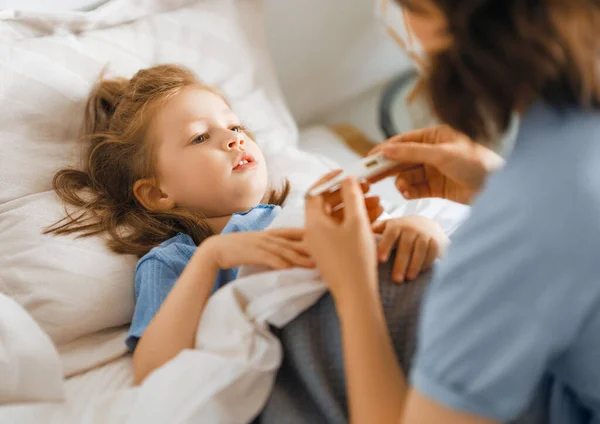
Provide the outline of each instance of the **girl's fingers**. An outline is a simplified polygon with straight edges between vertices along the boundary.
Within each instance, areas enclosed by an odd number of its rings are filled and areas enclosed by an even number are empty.
[[[310,257],[310,254],[307,249],[305,243],[298,241],[293,241],[281,238],[277,238],[274,242],[275,243],[283,248],[289,249],[294,251],[300,255],[307,257]]]
[[[410,263],[407,270],[407,277],[410,281],[416,279],[422,270],[427,257],[428,242],[429,241],[420,236],[418,236],[414,244]]]
[[[300,253],[293,248],[284,240],[280,240],[282,243],[269,243],[262,248],[267,251],[272,255],[278,257],[282,261],[288,264],[288,267],[295,266],[310,268],[314,267],[314,262],[306,255]]]
[[[433,239],[431,239],[428,244],[428,248],[427,255],[425,261],[423,265],[423,270],[429,270],[439,255],[439,249],[436,243]]]
[[[398,239],[400,233],[399,229],[393,226],[389,226],[384,232],[379,244],[378,255],[380,262],[384,263],[388,261],[390,255],[392,250]]]
[[[416,233],[412,231],[402,231],[399,237],[395,263],[393,271],[393,277],[396,282],[401,283],[405,281],[406,273],[408,266],[410,262],[414,243],[417,237]]]
[[[305,232],[303,228],[277,228],[275,229],[267,230],[269,234],[277,237],[282,238],[289,240],[301,241],[304,236],[304,232]]]
[[[257,264],[265,265],[275,270],[287,269],[291,268],[291,263],[287,261],[280,256],[270,250],[262,249],[258,250],[257,248],[257,253],[259,256]]]

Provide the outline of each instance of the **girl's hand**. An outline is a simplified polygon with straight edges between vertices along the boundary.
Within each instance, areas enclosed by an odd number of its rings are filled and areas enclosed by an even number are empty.
[[[420,273],[430,269],[434,261],[444,253],[446,248],[449,243],[449,239],[440,226],[435,221],[419,216],[411,216],[402,218],[387,220],[378,222],[373,225],[373,231],[382,235],[378,250],[378,255],[380,262],[387,262],[394,247],[397,246],[395,261],[393,272],[393,279],[400,284],[406,280],[415,280]]]
[[[341,196],[345,211],[341,219],[334,217],[331,206],[323,196],[310,197],[306,198],[306,228],[305,238],[309,251],[334,298],[338,307],[345,297],[350,296],[364,297],[365,290],[370,294],[376,293],[377,287],[377,262],[375,241],[361,188],[355,179],[347,179],[342,183]]]
[[[285,269],[295,267],[313,268],[314,264],[309,255],[303,243],[304,230],[297,228],[281,228],[261,231],[232,233],[213,236],[204,241],[198,249],[199,254],[210,254],[220,269],[232,268],[244,265],[252,265],[267,266],[273,269]]]

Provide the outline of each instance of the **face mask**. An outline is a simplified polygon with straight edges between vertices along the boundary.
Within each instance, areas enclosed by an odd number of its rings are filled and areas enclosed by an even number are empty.
[[[382,20],[388,33],[391,37],[407,54],[414,62],[417,67],[423,70],[426,62],[423,50],[411,29],[406,16],[404,12],[404,8],[396,3],[389,0],[379,0],[378,9],[378,14]]]
[[[405,51],[407,55],[412,61],[421,75],[424,74],[427,68],[426,61],[426,57],[423,50],[411,29],[403,7],[394,2],[390,2],[390,0],[379,0],[378,9],[377,11],[385,26],[387,32],[392,39]],[[422,86],[422,79],[415,87],[409,97],[409,102],[415,96]]]

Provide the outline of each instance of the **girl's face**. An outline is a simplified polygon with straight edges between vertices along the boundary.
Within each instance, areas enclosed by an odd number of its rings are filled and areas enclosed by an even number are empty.
[[[250,209],[260,203],[268,188],[268,178],[265,160],[258,146],[244,131],[239,119],[220,96],[199,87],[188,87],[160,106],[153,119],[148,132],[151,141],[156,148],[155,153],[158,184],[162,196],[176,206],[204,214],[208,218],[219,218]]]

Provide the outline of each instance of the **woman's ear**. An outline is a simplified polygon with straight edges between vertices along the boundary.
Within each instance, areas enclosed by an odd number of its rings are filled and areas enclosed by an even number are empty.
[[[141,204],[144,208],[150,211],[163,212],[173,209],[176,205],[174,200],[170,196],[155,185],[155,180],[148,178],[136,181],[133,186],[133,192],[135,197]]]

